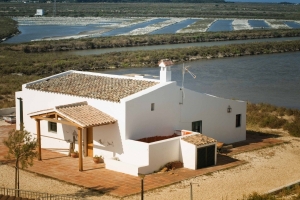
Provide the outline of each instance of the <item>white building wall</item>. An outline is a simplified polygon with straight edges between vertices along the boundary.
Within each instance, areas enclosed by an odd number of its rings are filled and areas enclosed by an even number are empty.
[[[125,104],[126,110],[126,139],[139,139],[147,137],[158,136],[164,136],[173,134],[178,122],[179,116],[178,103],[179,96],[178,90],[180,89],[176,86],[176,82],[169,82],[166,84],[160,84],[156,86],[150,88],[128,98],[123,99]],[[151,111],[151,104],[154,103],[154,111]]]
[[[202,133],[219,141],[226,143],[230,143],[245,140],[246,138],[246,102],[226,99],[215,97],[211,95],[203,94],[199,93],[186,89],[185,90],[185,98],[183,99],[183,103],[180,107],[180,116],[179,129],[183,129],[192,130],[192,122],[202,120]],[[236,115],[241,113],[241,127],[235,127],[236,123]],[[229,105],[232,109],[231,113],[227,113],[227,109]]]
[[[101,133],[103,128],[107,133],[105,126],[114,127],[110,130],[116,131],[114,134],[108,133],[104,136],[107,141],[113,141],[116,145],[108,147],[110,150],[114,149],[113,152],[121,153],[118,146],[121,142],[121,137],[125,135],[124,128],[124,110],[122,107],[121,103],[116,103],[94,99],[82,97],[61,94],[55,93],[44,92],[33,90],[26,89],[24,84],[23,87],[22,92],[17,92],[16,97],[23,97],[23,113],[24,119],[25,129],[30,132],[34,135],[36,134],[36,124],[35,120],[30,118],[28,114],[34,112],[52,108],[59,105],[71,104],[72,103],[87,101],[89,105],[90,105],[110,115],[118,120],[117,124],[101,126],[101,128],[95,129],[94,134],[98,136],[96,132],[99,130]],[[48,121],[41,121],[42,148],[49,148],[53,147],[60,148],[70,148],[67,140],[72,139],[74,129],[77,135],[77,130],[75,127],[57,124],[57,133],[49,132],[48,129]],[[16,112],[17,116],[17,122],[19,125],[19,107],[17,102]],[[85,138],[85,129],[83,132],[83,138]],[[97,137],[94,138],[99,140]],[[96,151],[96,153],[101,153]]]
[[[119,127],[118,123],[114,123],[116,124],[111,124],[102,126],[98,126],[93,128],[93,141],[94,139],[93,146],[94,146],[93,153],[95,155],[102,155],[106,160],[106,158],[119,157],[119,155],[123,154],[124,151],[123,146],[123,142],[119,131]]]

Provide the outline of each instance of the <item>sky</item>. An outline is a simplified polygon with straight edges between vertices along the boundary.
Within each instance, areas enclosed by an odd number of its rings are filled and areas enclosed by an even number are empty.
[[[276,3],[285,2],[296,3],[300,3],[300,0],[226,0],[224,1],[237,2],[256,2],[271,3]]]

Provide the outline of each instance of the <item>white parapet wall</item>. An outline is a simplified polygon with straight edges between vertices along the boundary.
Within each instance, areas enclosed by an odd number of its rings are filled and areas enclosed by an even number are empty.
[[[132,175],[137,176],[139,174],[149,174],[159,170],[162,167],[169,162],[176,161],[182,161],[181,157],[180,142],[180,137],[175,137],[177,138],[172,138],[164,140],[151,143],[146,143],[132,140],[128,140],[124,141],[124,155],[119,158],[109,158],[105,159],[106,169],[112,170]]]
[[[147,174],[152,173],[155,171],[157,171],[169,162],[177,161],[181,161],[181,157],[180,138],[182,137],[174,137],[176,138],[172,138],[164,140],[151,143],[149,143],[149,165],[146,167],[142,167],[139,169],[139,173],[143,174]]]
[[[135,176],[138,176],[138,172],[139,166],[134,165],[129,163],[123,162],[119,160],[116,159],[118,158],[105,158],[105,165],[106,169],[107,169],[123,173]]]

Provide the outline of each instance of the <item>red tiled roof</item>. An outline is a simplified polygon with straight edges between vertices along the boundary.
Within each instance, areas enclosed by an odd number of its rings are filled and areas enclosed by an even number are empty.
[[[68,121],[72,122],[80,126],[81,127],[88,127],[99,126],[113,123],[117,122],[117,120],[109,115],[87,104],[87,102],[80,102],[78,103],[69,104],[65,105],[57,106],[55,108],[42,110],[31,113],[29,113],[29,116],[34,118],[36,116],[46,116],[50,114],[56,113],[64,119]]]
[[[65,105],[55,107],[58,113],[63,115],[76,123],[81,125],[83,127],[87,127],[104,125],[112,123],[115,123],[117,120],[105,113],[87,104],[87,102],[80,102],[82,103],[78,103]]]
[[[115,102],[120,102],[120,98],[121,99],[141,91],[158,84],[158,82],[152,81],[141,80],[124,78],[118,78],[102,76],[85,74],[77,73],[73,72],[68,74],[47,79],[36,82],[31,83],[26,85],[26,88],[35,90],[65,94],[87,97],[104,100]]]

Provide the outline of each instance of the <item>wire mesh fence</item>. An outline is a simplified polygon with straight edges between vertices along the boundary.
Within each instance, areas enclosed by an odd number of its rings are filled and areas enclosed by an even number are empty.
[[[29,200],[79,200],[79,198],[67,195],[52,195],[54,194],[35,192],[31,191],[14,189],[2,187],[0,187],[0,194],[7,196],[13,196],[17,197],[26,198]]]

